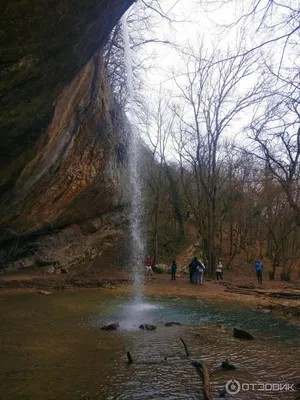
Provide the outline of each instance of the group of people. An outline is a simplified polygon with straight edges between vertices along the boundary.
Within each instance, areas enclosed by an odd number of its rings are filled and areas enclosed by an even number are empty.
[[[190,283],[203,285],[203,276],[205,268],[205,266],[203,262],[198,260],[197,257],[194,257],[194,258],[189,265],[189,273]]]
[[[205,269],[205,264],[201,261],[195,256],[189,265],[189,275],[190,283],[203,285],[203,277]],[[145,267],[145,272],[147,276],[152,275],[153,273],[151,257],[149,255],[146,260]],[[223,267],[221,261],[219,261],[216,266],[216,280],[223,279]],[[173,259],[171,267],[171,280],[176,280],[177,264]]]
[[[202,285],[203,283],[203,277],[205,269],[205,266],[203,262],[197,259],[197,257],[194,257],[194,258],[189,265],[189,273],[190,283],[194,284],[198,284]],[[219,279],[223,280],[223,266],[221,261],[219,261],[216,266],[216,279],[219,280]]]
[[[189,277],[190,283],[194,284],[198,284],[203,285],[203,277],[205,269],[204,263],[195,256],[191,262],[190,261],[189,268]],[[262,284],[262,272],[264,267],[261,261],[257,260],[255,264],[256,275],[259,284]],[[216,266],[216,280],[223,280],[223,265],[220,259]],[[146,275],[152,275],[153,273],[152,265],[152,261],[150,256],[148,256],[145,265],[145,269]],[[171,267],[171,280],[176,280],[177,264],[173,259]]]

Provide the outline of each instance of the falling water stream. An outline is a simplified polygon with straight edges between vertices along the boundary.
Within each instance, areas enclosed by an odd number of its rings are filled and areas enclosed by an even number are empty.
[[[130,123],[129,161],[131,196],[130,232],[131,236],[130,262],[132,266],[135,292],[134,297],[135,304],[141,304],[143,295],[143,289],[144,271],[143,266],[145,255],[145,244],[143,239],[142,228],[143,203],[142,194],[142,190],[140,174],[141,167],[140,152],[140,145],[138,133],[133,123]],[[132,65],[132,57],[131,53],[128,28],[126,14],[124,14],[122,18],[122,24],[126,73],[128,95],[129,111],[128,116],[129,122],[133,119],[134,101],[133,70]]]

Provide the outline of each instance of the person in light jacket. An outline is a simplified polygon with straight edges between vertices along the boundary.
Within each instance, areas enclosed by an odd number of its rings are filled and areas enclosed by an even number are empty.
[[[201,261],[199,261],[199,263],[197,267],[197,279],[196,279],[198,284],[202,285],[203,283],[203,278],[205,267],[204,263]]]
[[[222,261],[219,261],[216,267],[216,279],[219,280],[219,279],[223,280],[223,266],[221,262]]]

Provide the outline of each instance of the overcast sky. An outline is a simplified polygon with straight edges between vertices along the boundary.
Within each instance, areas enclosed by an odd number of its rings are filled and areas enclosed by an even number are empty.
[[[241,14],[241,9],[236,5],[241,5],[242,1],[232,2],[214,10],[209,12],[202,7],[199,0],[160,0],[161,8],[166,12],[171,9],[167,16],[172,20],[179,21],[170,23],[166,18],[161,18],[157,14],[158,22],[155,26],[154,30],[148,38],[152,38],[171,42],[183,47],[189,44],[196,47],[200,39],[204,40],[208,49],[213,48],[213,43],[217,44],[220,50],[225,52],[228,47],[232,48],[233,52],[240,33],[240,27],[231,29],[222,28],[221,24],[229,24],[238,19]],[[172,69],[178,70],[185,60],[173,47],[165,44],[149,43],[142,49],[137,50],[143,54],[142,58],[153,54],[155,56],[149,60],[145,61],[144,65],[150,67],[142,82],[146,88],[147,92],[146,96],[149,101],[155,97],[159,91],[162,85],[162,92],[173,94],[175,89],[174,83],[170,78]],[[259,44],[266,39],[269,33],[265,29],[255,33],[255,25],[248,24],[245,28],[246,38],[244,46],[248,49]],[[247,118],[249,121],[253,110],[249,110],[240,115],[238,120],[235,120],[234,129],[230,129],[229,135],[233,136],[242,130],[244,123]],[[277,43],[268,48],[264,47],[264,52],[268,53],[268,57],[274,57],[275,62],[279,62],[283,44]],[[242,83],[245,86],[250,86],[255,80],[255,75]],[[142,7],[142,2],[136,2],[133,7]],[[285,60],[289,60],[288,53],[285,53]],[[286,0],[287,4],[294,0]],[[272,34],[279,34],[279,31]],[[239,135],[240,140],[243,138]]]

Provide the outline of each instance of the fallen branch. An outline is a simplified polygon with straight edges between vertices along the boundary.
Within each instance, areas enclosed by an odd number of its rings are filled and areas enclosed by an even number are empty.
[[[208,370],[204,361],[200,360],[201,361],[195,361],[191,360],[191,364],[196,368],[196,370],[203,382],[204,400],[212,400],[212,397],[210,391],[210,380]],[[185,350],[187,357],[191,357],[187,346],[183,339],[180,336],[180,339],[182,342],[185,348]]]
[[[180,339],[182,342],[184,346],[187,357],[190,357],[189,351],[187,346],[183,339],[180,337]]]
[[[201,361],[196,361],[192,362],[192,364],[196,369],[203,381],[204,399],[207,400],[212,400],[211,394],[210,391],[210,380],[208,370],[204,361],[200,360]]]
[[[128,361],[129,364],[133,364],[133,360],[129,351],[127,351],[127,355]]]

